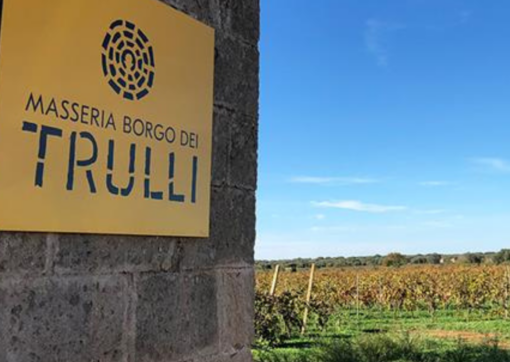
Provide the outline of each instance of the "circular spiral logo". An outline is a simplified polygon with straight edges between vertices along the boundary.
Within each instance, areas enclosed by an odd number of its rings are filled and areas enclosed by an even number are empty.
[[[103,42],[102,64],[104,76],[108,79],[109,84],[114,91],[128,100],[139,100],[147,96],[154,83],[155,73],[155,64],[153,48],[144,32],[129,21],[117,20],[112,23],[106,36]]]

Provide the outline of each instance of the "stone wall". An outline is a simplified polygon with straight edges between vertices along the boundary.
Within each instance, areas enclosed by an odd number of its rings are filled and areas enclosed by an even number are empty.
[[[0,233],[0,362],[57,361],[74,362],[109,361],[146,362],[181,361],[199,362],[250,361],[254,283],[255,198],[257,167],[259,0],[166,0],[168,4],[216,28],[214,136],[211,235],[210,239],[189,239],[10,233]]]

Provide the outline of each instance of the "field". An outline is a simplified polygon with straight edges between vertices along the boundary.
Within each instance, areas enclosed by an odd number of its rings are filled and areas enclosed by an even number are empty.
[[[501,353],[499,360],[493,355],[487,360],[510,361],[510,357],[505,350],[510,350],[510,269],[506,266],[489,266],[457,265],[437,266],[428,265],[397,268],[363,268],[323,269],[316,271],[309,307],[310,311],[310,321],[305,333],[301,334],[309,275],[309,271],[285,272],[280,273],[275,295],[268,296],[274,271],[258,272],[257,277],[256,328],[260,347],[273,347],[272,354],[299,355],[315,350],[317,346],[348,340],[358,343],[379,343],[387,338],[386,344],[404,339],[410,340],[435,354],[442,350],[445,354],[466,353],[466,349],[479,356],[472,361],[484,361],[480,354],[484,351]],[[264,360],[265,352],[258,352],[259,359]],[[461,360],[471,360],[465,354]],[[436,356],[435,361],[447,361]],[[428,360],[423,356],[416,360]]]

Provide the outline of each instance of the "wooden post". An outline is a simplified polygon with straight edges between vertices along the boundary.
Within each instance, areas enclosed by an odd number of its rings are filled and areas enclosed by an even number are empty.
[[[280,265],[276,265],[275,271],[274,274],[270,291],[270,296],[273,296],[276,290],[277,282],[278,281]]]
[[[359,328],[359,311],[360,307],[359,298],[359,274],[357,274],[356,277],[356,315],[358,330]]]
[[[306,299],[306,303],[305,308],[303,319],[303,324],[301,333],[302,335],[305,333],[306,329],[307,321],[308,319],[309,305],[311,298],[314,276],[315,268],[315,264],[312,264],[311,267],[310,277]]]
[[[510,302],[509,297],[510,299],[510,267],[507,266],[506,268],[505,277],[505,319],[508,319],[509,315]]]

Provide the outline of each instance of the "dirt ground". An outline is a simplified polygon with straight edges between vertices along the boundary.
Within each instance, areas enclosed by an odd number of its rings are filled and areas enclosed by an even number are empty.
[[[429,330],[423,331],[417,331],[415,332],[429,337],[441,339],[444,338],[448,339],[461,340],[473,344],[482,344],[486,343],[493,344],[497,344],[501,348],[508,350],[510,350],[510,342],[502,342],[497,334],[493,333],[487,334],[483,334],[474,332],[464,331],[456,331],[434,330]]]

